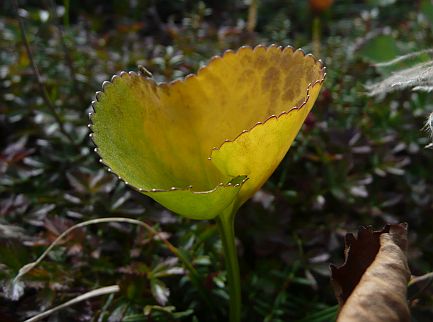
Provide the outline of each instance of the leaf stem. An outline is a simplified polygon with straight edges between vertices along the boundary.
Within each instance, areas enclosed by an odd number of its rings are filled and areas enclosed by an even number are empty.
[[[320,57],[321,43],[321,18],[317,15],[315,15],[313,19],[312,34],[313,49],[313,53],[316,57]]]
[[[220,233],[223,246],[226,267],[230,301],[229,306],[230,313],[229,314],[230,317],[229,322],[239,322],[241,319],[241,297],[240,274],[235,241],[234,226],[234,220],[236,211],[230,206],[227,211],[223,212],[217,219],[218,228]]]
[[[259,0],[251,0],[250,3],[248,12],[247,27],[247,31],[250,32],[254,32],[255,29],[257,24],[257,18],[258,4]]]

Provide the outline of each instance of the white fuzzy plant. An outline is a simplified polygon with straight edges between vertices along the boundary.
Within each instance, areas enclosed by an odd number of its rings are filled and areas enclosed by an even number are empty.
[[[410,88],[414,91],[433,92],[433,49],[428,49],[398,57],[388,62],[376,64],[375,67],[384,74],[387,75],[383,80],[374,84],[366,85],[369,96],[382,96],[391,92]],[[429,132],[430,136],[433,141],[433,113],[431,113],[427,119],[425,127]],[[433,142],[426,147],[433,148]]]

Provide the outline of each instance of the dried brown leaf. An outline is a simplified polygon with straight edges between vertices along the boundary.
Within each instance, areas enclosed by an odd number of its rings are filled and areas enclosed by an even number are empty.
[[[374,231],[370,228],[362,227],[359,231],[356,239],[353,234],[346,235],[345,263],[339,267],[331,265],[332,279],[335,292],[340,305],[340,311],[336,322],[374,322],[378,321],[397,322],[410,321],[410,314],[406,297],[408,283],[410,276],[406,255],[407,245],[407,224],[397,224],[385,226],[381,231]]]

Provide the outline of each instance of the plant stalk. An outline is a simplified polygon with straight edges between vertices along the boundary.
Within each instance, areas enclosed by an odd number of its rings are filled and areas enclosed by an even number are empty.
[[[248,12],[247,27],[247,31],[250,32],[254,32],[255,29],[257,24],[257,20],[258,2],[260,0],[251,0]]]
[[[236,211],[231,207],[230,207],[218,217],[217,221],[218,227],[221,237],[225,259],[230,302],[229,305],[229,322],[239,322],[241,319],[241,297],[240,274],[235,240],[234,227],[234,220]]]
[[[71,51],[67,44],[65,40],[65,36],[64,29],[58,22],[58,17],[56,7],[54,0],[49,0],[50,11],[53,18],[53,24],[56,28],[58,32],[59,39],[64,53],[65,63],[69,70],[69,72],[73,89],[80,101],[80,104],[84,107],[88,104],[87,100],[83,94],[79,85],[77,78],[77,73],[74,64],[73,60],[70,53]]]
[[[17,17],[22,40],[32,67],[35,78],[43,99],[59,127],[60,132],[66,137],[75,149],[79,150],[79,148],[70,134],[66,130],[63,122],[48,94],[48,92],[43,81],[38,68],[35,61],[27,38],[23,20],[19,13],[19,9],[18,0],[13,0],[12,4],[16,12]]]
[[[321,25],[321,18],[317,15],[315,15],[313,19],[312,33],[312,37],[313,53],[316,57],[320,57],[321,45],[321,32],[322,34]]]

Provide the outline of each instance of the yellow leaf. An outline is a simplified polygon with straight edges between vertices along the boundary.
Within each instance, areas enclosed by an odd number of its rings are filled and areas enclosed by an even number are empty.
[[[256,48],[243,47],[236,52],[228,51],[221,57],[215,58],[195,75],[170,83],[156,84],[153,80],[134,73],[123,73],[104,85],[104,91],[98,95],[94,105],[95,113],[91,118],[93,138],[103,162],[130,185],[174,211],[188,217],[198,219],[209,219],[218,215],[210,206],[220,211],[234,203],[238,206],[246,200],[267,180],[283,157],[303,123],[317,96],[324,78],[324,67],[312,57],[290,48],[256,46]],[[244,184],[244,176],[250,179]],[[230,184],[234,179],[238,185]]]
[[[257,125],[249,131],[243,133],[233,141],[224,143],[220,148],[214,149],[212,156],[212,160],[220,171],[228,175],[232,175],[236,173],[241,173],[249,177],[249,181],[244,184],[239,196],[239,203],[241,204],[250,198],[267,180],[277,167],[287,152],[300,129],[304,121],[312,107],[317,97],[320,90],[320,83],[316,83],[310,90],[304,101],[298,107],[294,107],[287,112],[283,112],[278,116],[272,116],[263,123]]]

